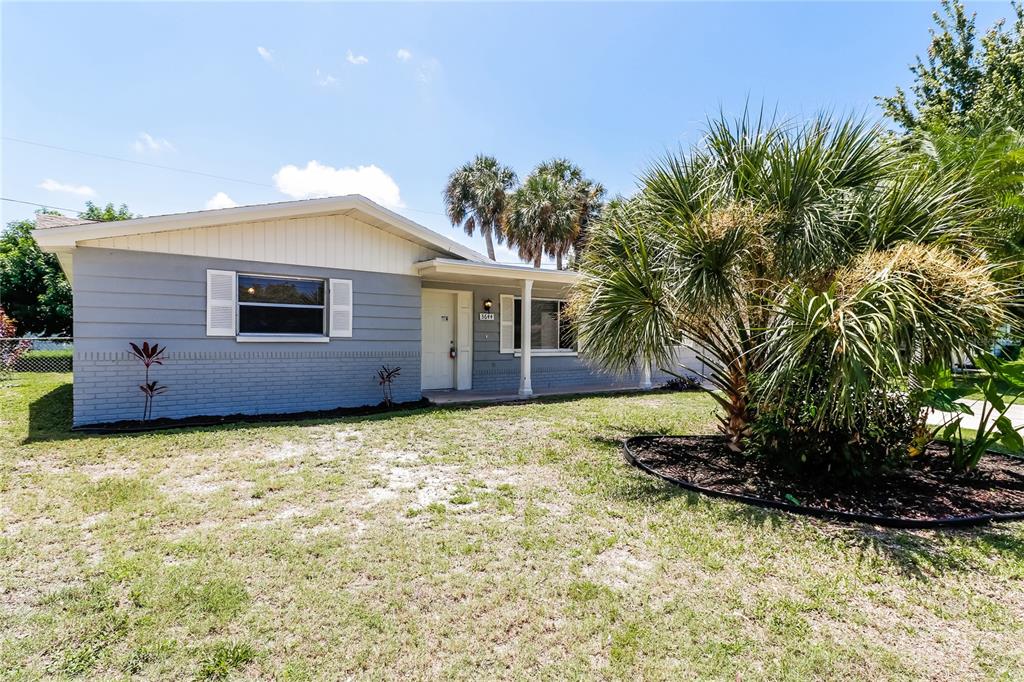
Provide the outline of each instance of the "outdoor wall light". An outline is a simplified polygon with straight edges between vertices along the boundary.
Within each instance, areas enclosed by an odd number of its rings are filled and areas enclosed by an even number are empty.
[[[493,301],[489,298],[488,298],[483,301],[483,307],[486,312],[490,312],[492,308],[493,304]]]

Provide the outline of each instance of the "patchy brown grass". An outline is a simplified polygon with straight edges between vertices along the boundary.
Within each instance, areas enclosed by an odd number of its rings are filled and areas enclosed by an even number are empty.
[[[0,388],[0,669],[13,677],[267,678],[640,679],[1015,679],[1024,675],[1024,527],[1013,524],[966,532],[907,532],[843,526],[694,497],[640,474],[623,464],[617,444],[625,435],[709,430],[711,401],[697,394],[596,397],[466,409],[435,409],[331,421],[225,427],[118,437],[76,436],[66,431],[66,375],[35,375]]]

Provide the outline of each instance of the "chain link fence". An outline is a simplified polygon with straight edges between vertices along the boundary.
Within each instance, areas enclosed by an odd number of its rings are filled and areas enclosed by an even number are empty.
[[[69,337],[25,337],[23,338],[0,338],[0,375],[8,375],[25,372],[71,372],[73,367],[73,339]]]

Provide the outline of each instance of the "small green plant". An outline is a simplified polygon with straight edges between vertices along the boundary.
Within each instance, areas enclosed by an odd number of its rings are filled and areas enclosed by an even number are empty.
[[[222,680],[227,679],[232,670],[238,669],[255,660],[257,651],[248,643],[240,642],[220,642],[209,648],[201,661],[197,677],[206,680]]]
[[[1006,412],[1018,401],[1018,396],[1008,397],[1000,393],[1000,384],[1024,389],[1024,360],[1002,362],[990,352],[973,358],[974,365],[981,371],[980,389],[984,398],[979,405],[972,406],[961,400],[975,389],[971,386],[955,385],[950,371],[945,368],[927,370],[928,381],[916,397],[925,410],[935,410],[953,415],[946,422],[925,433],[925,440],[937,439],[948,443],[952,466],[959,471],[974,470],[984,453],[996,446],[1001,446],[1015,452],[1024,450],[1024,439],[1014,427]],[[965,416],[975,416],[975,408],[979,419],[973,439],[966,435],[963,423]]]
[[[393,396],[392,385],[395,378],[400,375],[401,368],[397,367],[391,368],[385,365],[380,368],[377,372],[377,376],[383,393],[383,402],[386,407],[392,406],[393,402]]]

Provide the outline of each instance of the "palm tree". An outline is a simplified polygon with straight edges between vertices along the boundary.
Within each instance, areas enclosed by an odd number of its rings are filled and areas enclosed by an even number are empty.
[[[532,260],[537,268],[544,253],[556,258],[556,268],[562,269],[564,256],[572,249],[578,253],[582,245],[582,238],[589,226],[601,212],[605,191],[603,186],[585,177],[580,168],[562,157],[539,164],[523,185],[513,196],[507,218],[510,235],[516,235],[511,241],[517,245],[524,260]]]
[[[509,198],[505,219],[506,235],[511,245],[518,248],[520,257],[527,262],[532,261],[536,268],[540,267],[541,259],[545,252],[557,256],[561,265],[561,245],[571,242],[577,231],[577,216],[574,192],[554,174],[540,172],[538,167]]]
[[[583,274],[573,305],[581,348],[612,369],[627,370],[642,362],[672,363],[670,348],[686,337],[696,342],[723,411],[720,427],[734,449],[742,449],[756,415],[757,400],[807,389],[810,375],[829,386],[814,419],[853,425],[894,379],[906,381],[919,362],[982,349],[1005,321],[1012,290],[993,281],[993,266],[981,260],[994,241],[967,175],[937,173],[899,153],[878,127],[824,116],[799,126],[747,114],[734,123],[711,120],[704,142],[688,154],[672,154],[646,172],[639,195],[608,210],[593,230],[580,267]]]
[[[495,261],[494,240],[501,244],[504,238],[503,221],[508,192],[515,186],[517,180],[515,172],[500,164],[493,156],[478,155],[470,162],[457,169],[450,175],[444,191],[444,199],[447,216],[453,225],[462,225],[468,235],[472,236],[478,228],[486,240],[488,258]]]
[[[604,198],[606,190],[602,184],[585,178],[577,185],[579,224],[578,233],[572,245],[574,261],[578,263],[584,248],[586,247],[591,226],[599,219],[605,207]]]

